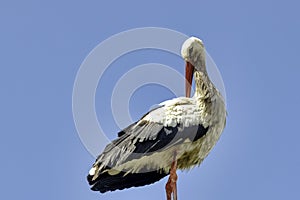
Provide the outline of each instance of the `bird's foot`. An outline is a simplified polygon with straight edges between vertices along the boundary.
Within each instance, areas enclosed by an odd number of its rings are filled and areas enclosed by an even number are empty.
[[[171,200],[172,194],[173,192],[173,200],[177,200],[177,181],[178,177],[176,172],[177,166],[177,161],[175,161],[177,160],[173,161],[170,172],[170,175],[167,183],[165,188],[166,190],[167,200]]]

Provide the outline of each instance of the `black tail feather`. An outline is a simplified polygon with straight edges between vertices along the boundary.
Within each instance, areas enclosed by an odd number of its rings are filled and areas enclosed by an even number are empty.
[[[151,171],[153,172],[139,173],[130,173],[125,175],[125,172],[120,172],[119,174],[113,175],[109,175],[106,171],[106,173],[100,175],[96,180],[92,181],[92,176],[88,175],[87,179],[88,179],[89,184],[93,187],[90,188],[95,191],[99,191],[102,193],[104,193],[108,191],[121,190],[126,188],[143,186],[146,185],[151,184],[158,181],[168,175],[168,174],[163,172],[157,171]]]

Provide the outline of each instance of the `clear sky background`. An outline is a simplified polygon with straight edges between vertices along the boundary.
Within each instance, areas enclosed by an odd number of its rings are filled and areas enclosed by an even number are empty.
[[[165,27],[202,38],[208,51],[216,63],[223,77],[227,93],[228,117],[226,129],[217,145],[201,166],[188,172],[179,172],[179,199],[204,199],[208,200],[231,199],[271,199],[276,200],[300,198],[300,155],[300,135],[299,126],[300,99],[299,80],[300,70],[299,47],[300,23],[299,4],[296,0],[277,1],[265,0],[241,1],[237,0],[217,1],[107,1],[103,3],[95,0],[87,1],[12,1],[0,1],[0,87],[1,95],[0,114],[1,126],[0,155],[1,159],[0,182],[1,186],[0,199],[86,200],[111,199],[165,199],[164,187],[166,179],[149,186],[102,194],[90,191],[86,179],[87,173],[94,160],[81,143],[76,131],[72,115],[72,90],[77,71],[87,54],[98,44],[113,34],[136,27],[153,26]],[[158,86],[148,86],[142,88],[135,93],[130,104],[130,110],[134,119],[138,119],[151,105],[173,97],[172,93]],[[157,52],[130,54],[124,61],[128,67],[147,62],[172,63],[170,56],[157,57]],[[115,138],[118,128],[114,123],[109,109],[96,103],[99,120],[106,120],[104,128],[110,139]],[[96,99],[102,98],[98,95],[104,91],[103,98],[109,98],[109,88],[98,87]],[[118,71],[117,64],[122,64],[121,60],[110,69],[112,74]],[[184,65],[182,60],[178,59],[173,61],[176,66]],[[147,95],[151,91],[154,95]]]

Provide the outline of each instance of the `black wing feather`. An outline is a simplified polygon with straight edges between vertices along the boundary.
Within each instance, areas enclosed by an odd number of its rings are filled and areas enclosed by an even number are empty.
[[[120,172],[115,175],[110,175],[104,170],[110,169],[116,166],[116,162],[121,160],[121,163],[125,163],[132,160],[141,158],[146,153],[150,154],[158,151],[162,151],[171,146],[183,143],[187,138],[191,141],[195,141],[201,138],[207,133],[208,127],[205,128],[201,125],[186,127],[184,127],[180,124],[174,127],[165,127],[161,124],[152,122],[144,121],[146,122],[137,122],[129,126],[122,131],[118,133],[119,137],[107,146],[102,154],[98,158],[96,161],[97,165],[101,165],[103,162],[108,164],[101,171],[99,176],[94,181],[92,176],[88,175],[89,184],[92,185],[92,190],[103,192],[112,191],[118,189],[141,186],[154,183],[169,174],[160,169],[156,169],[150,172],[144,173],[130,173]],[[121,149],[129,150],[132,149],[129,154],[124,154]]]
[[[91,189],[91,190],[95,191],[99,191],[102,193],[104,193],[108,191],[120,190],[132,187],[137,187],[151,184],[158,181],[168,175],[168,174],[164,172],[154,171],[150,171],[152,172],[140,173],[130,173],[126,175],[125,176],[125,172],[120,172],[119,174],[112,176],[110,175],[106,172],[102,174],[100,179],[95,181],[92,181],[92,176],[88,175],[88,179],[90,183],[93,183]]]

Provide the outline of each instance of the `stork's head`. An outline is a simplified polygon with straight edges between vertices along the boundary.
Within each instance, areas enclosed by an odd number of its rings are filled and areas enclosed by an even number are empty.
[[[205,49],[202,41],[199,39],[195,37],[191,37],[185,41],[182,46],[181,53],[181,54],[183,58],[186,62],[186,97],[190,97],[191,88],[193,75],[194,70],[206,73],[205,60]]]

